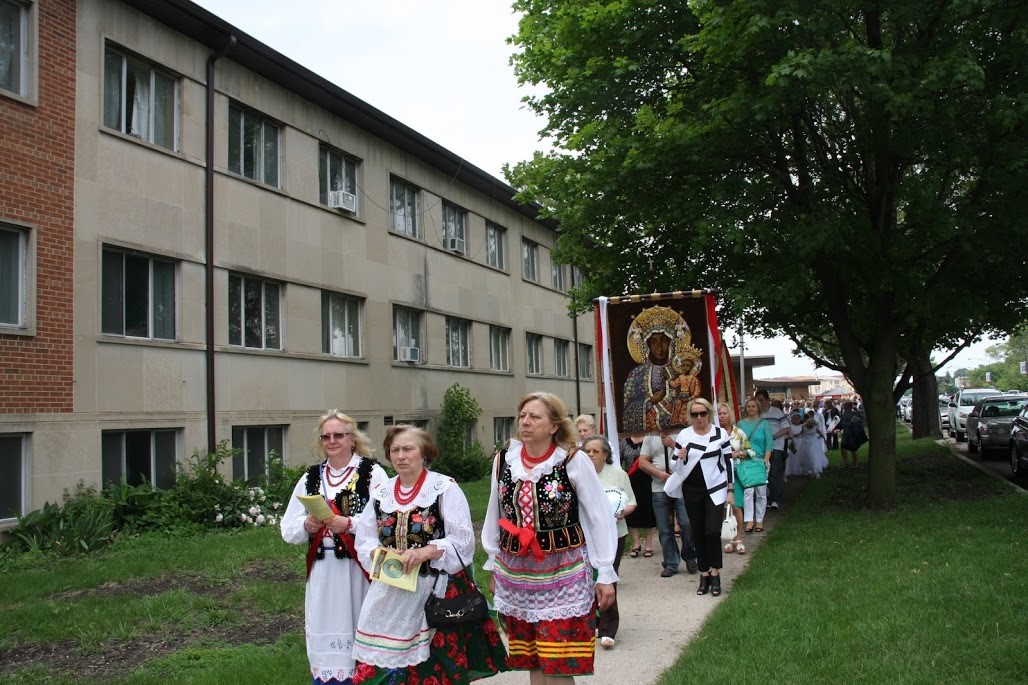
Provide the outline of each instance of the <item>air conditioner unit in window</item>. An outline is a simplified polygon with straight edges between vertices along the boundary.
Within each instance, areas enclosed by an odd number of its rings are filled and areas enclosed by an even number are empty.
[[[451,238],[453,237],[444,239],[446,249],[454,252],[463,253],[463,247],[460,240],[457,238]]]
[[[338,208],[350,212],[356,212],[356,196],[345,191],[337,190],[328,192],[328,205],[333,208]]]
[[[399,350],[399,361],[408,362],[420,362],[420,349],[416,347],[401,347]]]

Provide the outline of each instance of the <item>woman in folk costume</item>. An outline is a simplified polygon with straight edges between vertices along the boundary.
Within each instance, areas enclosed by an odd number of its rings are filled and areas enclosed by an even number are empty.
[[[607,497],[589,457],[574,448],[575,435],[562,400],[551,393],[536,392],[523,397],[518,406],[518,438],[496,456],[491,492],[481,538],[489,558],[484,568],[493,572],[494,605],[502,619],[508,636],[510,669],[530,671],[531,685],[574,682],[566,676],[592,674],[595,645],[596,609],[606,610],[614,600],[616,530]]]
[[[713,407],[705,398],[694,398],[688,406],[692,425],[679,433],[675,441],[682,448],[676,452],[678,458],[672,467],[674,478],[667,481],[666,490],[677,482],[681,486],[679,492],[667,492],[672,496],[681,496],[684,500],[692,531],[699,569],[701,573],[697,595],[721,596],[720,570],[723,564],[720,538],[721,524],[725,517],[725,506],[732,506],[734,499],[733,489],[734,471],[731,460],[732,450],[730,434],[711,421],[714,413]]]
[[[474,558],[475,542],[470,510],[463,492],[451,477],[428,470],[438,451],[424,429],[402,425],[389,428],[383,445],[397,476],[377,487],[356,526],[356,544],[359,561],[370,569],[374,551],[382,547],[402,554],[404,574],[417,568],[419,575],[413,592],[373,579],[358,622],[353,653],[358,664],[353,681],[355,685],[405,685],[413,683],[458,684],[490,676],[505,669],[506,654],[495,621],[487,616],[479,623],[446,629],[433,629],[428,626],[424,607],[430,593],[450,597],[467,592],[471,582],[464,568]]]
[[[352,652],[354,632],[369,582],[356,560],[353,527],[368,501],[369,493],[387,479],[385,472],[371,457],[370,443],[351,418],[337,410],[331,410],[319,419],[316,452],[325,460],[310,467],[296,485],[280,524],[282,537],[287,543],[308,545],[305,603],[305,627],[307,651],[313,685],[349,683],[354,671]],[[320,494],[328,501],[334,515],[327,523],[309,515],[296,496]]]

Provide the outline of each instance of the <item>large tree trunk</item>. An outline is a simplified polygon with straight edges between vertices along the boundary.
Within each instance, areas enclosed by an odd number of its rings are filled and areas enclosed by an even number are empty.
[[[895,369],[894,356],[880,355],[877,361],[873,359],[867,374],[867,388],[858,388],[861,392],[864,402],[869,440],[868,488],[869,506],[873,509],[890,509],[895,506],[896,490],[895,450],[896,446],[894,386]]]
[[[930,437],[937,439],[942,437],[940,425],[940,413],[938,403],[938,385],[929,356],[919,354],[916,358],[911,360],[914,370],[911,419],[912,419],[912,437],[916,439]]]

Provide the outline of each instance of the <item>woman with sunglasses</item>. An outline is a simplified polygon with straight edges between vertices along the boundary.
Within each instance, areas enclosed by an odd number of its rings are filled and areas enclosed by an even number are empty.
[[[290,544],[307,544],[307,580],[305,596],[305,622],[306,644],[313,685],[324,685],[348,682],[355,672],[352,651],[355,630],[369,582],[356,559],[353,528],[369,500],[370,492],[388,480],[385,471],[371,457],[372,449],[366,435],[358,429],[354,420],[337,410],[331,410],[320,418],[314,451],[321,461],[309,467],[297,483],[281,521],[281,535]],[[331,510],[331,518],[321,520],[309,514],[303,504],[296,498],[301,495],[321,495]]]
[[[722,551],[720,537],[721,524],[725,517],[725,505],[732,506],[734,499],[732,488],[733,483],[732,450],[729,433],[711,422],[714,410],[710,402],[702,398],[693,398],[689,405],[690,426],[679,433],[675,441],[682,448],[677,451],[677,459],[672,468],[678,475],[677,481],[682,483],[680,491],[667,494],[683,498],[690,523],[700,572],[698,595],[710,594],[715,597],[721,594],[720,570],[722,566]]]

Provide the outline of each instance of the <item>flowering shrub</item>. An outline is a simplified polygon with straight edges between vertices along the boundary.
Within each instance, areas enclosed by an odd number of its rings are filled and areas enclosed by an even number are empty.
[[[280,502],[270,500],[262,487],[247,487],[241,484],[235,483],[227,493],[226,503],[215,503],[214,508],[213,520],[219,527],[268,526],[278,525],[282,513],[283,507]]]

